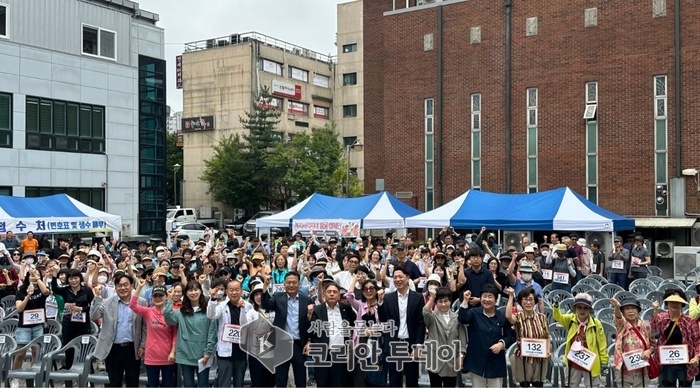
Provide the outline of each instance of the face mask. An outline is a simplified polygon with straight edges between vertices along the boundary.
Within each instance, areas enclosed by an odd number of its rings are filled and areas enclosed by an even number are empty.
[[[429,291],[432,291],[437,289],[437,286],[435,285],[429,285],[428,288]]]
[[[34,259],[32,258],[28,258],[24,260],[27,265],[32,265],[34,263]]]
[[[162,251],[157,253],[157,257],[160,258],[163,256],[163,252]]]
[[[245,271],[241,271],[239,272],[241,276],[245,277],[246,276],[248,275],[248,271],[247,270]]]
[[[219,299],[223,298],[225,293],[224,292],[223,290],[219,290],[218,292],[217,290],[216,298]]]
[[[98,279],[97,278],[99,284],[104,284],[106,283],[108,278],[105,276],[99,276]]]
[[[521,274],[521,279],[526,282],[530,281],[532,278],[532,274],[528,273],[525,273]]]

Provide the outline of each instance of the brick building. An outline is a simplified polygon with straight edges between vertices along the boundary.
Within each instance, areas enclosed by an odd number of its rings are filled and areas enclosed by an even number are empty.
[[[427,211],[453,199],[471,187],[496,192],[526,193],[568,186],[607,209],[638,219],[638,226],[655,216],[694,220],[700,210],[700,194],[696,176],[685,169],[700,168],[699,88],[700,84],[700,8],[690,1],[679,0],[679,45],[677,50],[674,0],[647,0],[634,2],[574,1],[564,2],[550,1],[424,0],[364,0],[364,90],[365,192],[374,192],[376,179],[384,179],[386,191],[414,193],[410,204]]]

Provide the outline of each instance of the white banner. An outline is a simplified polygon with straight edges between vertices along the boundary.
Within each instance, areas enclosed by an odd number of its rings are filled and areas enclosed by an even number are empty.
[[[297,99],[301,99],[301,85],[298,85],[277,80],[272,80],[272,94],[295,98]]]
[[[329,77],[321,74],[314,73],[313,78],[313,84],[317,86],[319,86],[327,88],[329,87]]]
[[[332,219],[326,220],[293,220],[292,233],[295,234],[299,232],[306,236],[310,235],[336,237],[359,237],[361,220],[359,219],[354,220]]]

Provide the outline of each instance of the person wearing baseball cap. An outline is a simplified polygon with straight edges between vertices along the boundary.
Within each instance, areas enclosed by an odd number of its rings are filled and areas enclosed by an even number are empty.
[[[177,327],[166,324],[163,312],[167,297],[167,289],[162,283],[151,288],[152,306],[146,307],[140,304],[138,295],[146,283],[142,279],[130,301],[130,307],[138,316],[142,317],[147,333],[145,345],[147,349],[144,360],[148,378],[148,386],[156,387],[160,385],[164,387],[175,387],[174,377],[176,371],[175,358],[175,346]]]
[[[146,273],[150,272],[151,276],[151,282],[152,286],[149,286],[148,282],[143,286],[139,287],[139,290],[143,292],[143,298],[147,301],[149,306],[154,306],[152,295],[155,287],[160,286],[166,286],[167,278],[168,280],[167,271],[162,267],[148,267]],[[145,287],[149,287],[149,288],[142,290]]]
[[[633,370],[628,370],[623,361],[623,354],[628,352],[641,351],[641,357],[648,360],[652,354],[651,344],[654,338],[650,324],[639,318],[642,308],[640,303],[636,297],[628,297],[619,302],[616,298],[609,299],[614,309],[614,324],[616,328],[614,363],[614,379],[618,387],[625,387],[629,386],[638,387],[642,387],[647,386],[650,379],[647,368],[641,368]]]
[[[516,277],[514,271],[515,261],[511,261],[508,268],[508,279],[514,290],[514,295],[519,295],[521,291],[527,288],[532,288],[534,291],[538,299],[538,308],[542,313],[544,310],[544,299],[541,286],[533,280],[533,275],[535,271],[531,263],[526,260],[521,260],[518,271],[520,275],[520,278]],[[529,248],[532,252],[532,247],[528,246],[527,245],[526,250]]]
[[[608,272],[610,276],[610,283],[613,283],[625,288],[630,267],[630,251],[623,247],[623,238],[617,235],[614,239],[614,248],[610,254],[608,259],[611,264]]]
[[[698,360],[700,356],[700,329],[697,322],[682,311],[687,302],[687,297],[684,291],[678,288],[669,288],[664,292],[663,301],[667,307],[667,311],[659,311],[659,301],[654,300],[652,304],[654,311],[651,320],[651,331],[658,334],[657,349],[670,345],[686,345],[688,349],[688,358],[687,363],[661,366],[661,373],[659,377],[659,386],[670,387],[674,386],[690,387],[695,377],[698,373]]]
[[[607,350],[607,341],[602,323],[591,315],[592,311],[593,298],[587,293],[577,293],[572,306],[573,313],[562,313],[559,308],[558,300],[553,305],[553,318],[567,330],[565,353],[565,362],[568,366],[569,375],[567,379],[570,387],[579,386],[581,382],[587,387],[597,387],[601,384],[600,377],[603,366],[608,364],[609,356]],[[592,365],[586,364],[584,360],[574,356],[582,349],[586,349],[595,355]]]

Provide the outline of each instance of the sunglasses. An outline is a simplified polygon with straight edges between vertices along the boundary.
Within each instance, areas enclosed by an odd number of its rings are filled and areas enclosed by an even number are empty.
[[[373,291],[377,289],[374,287],[367,287],[362,290],[364,291]]]

